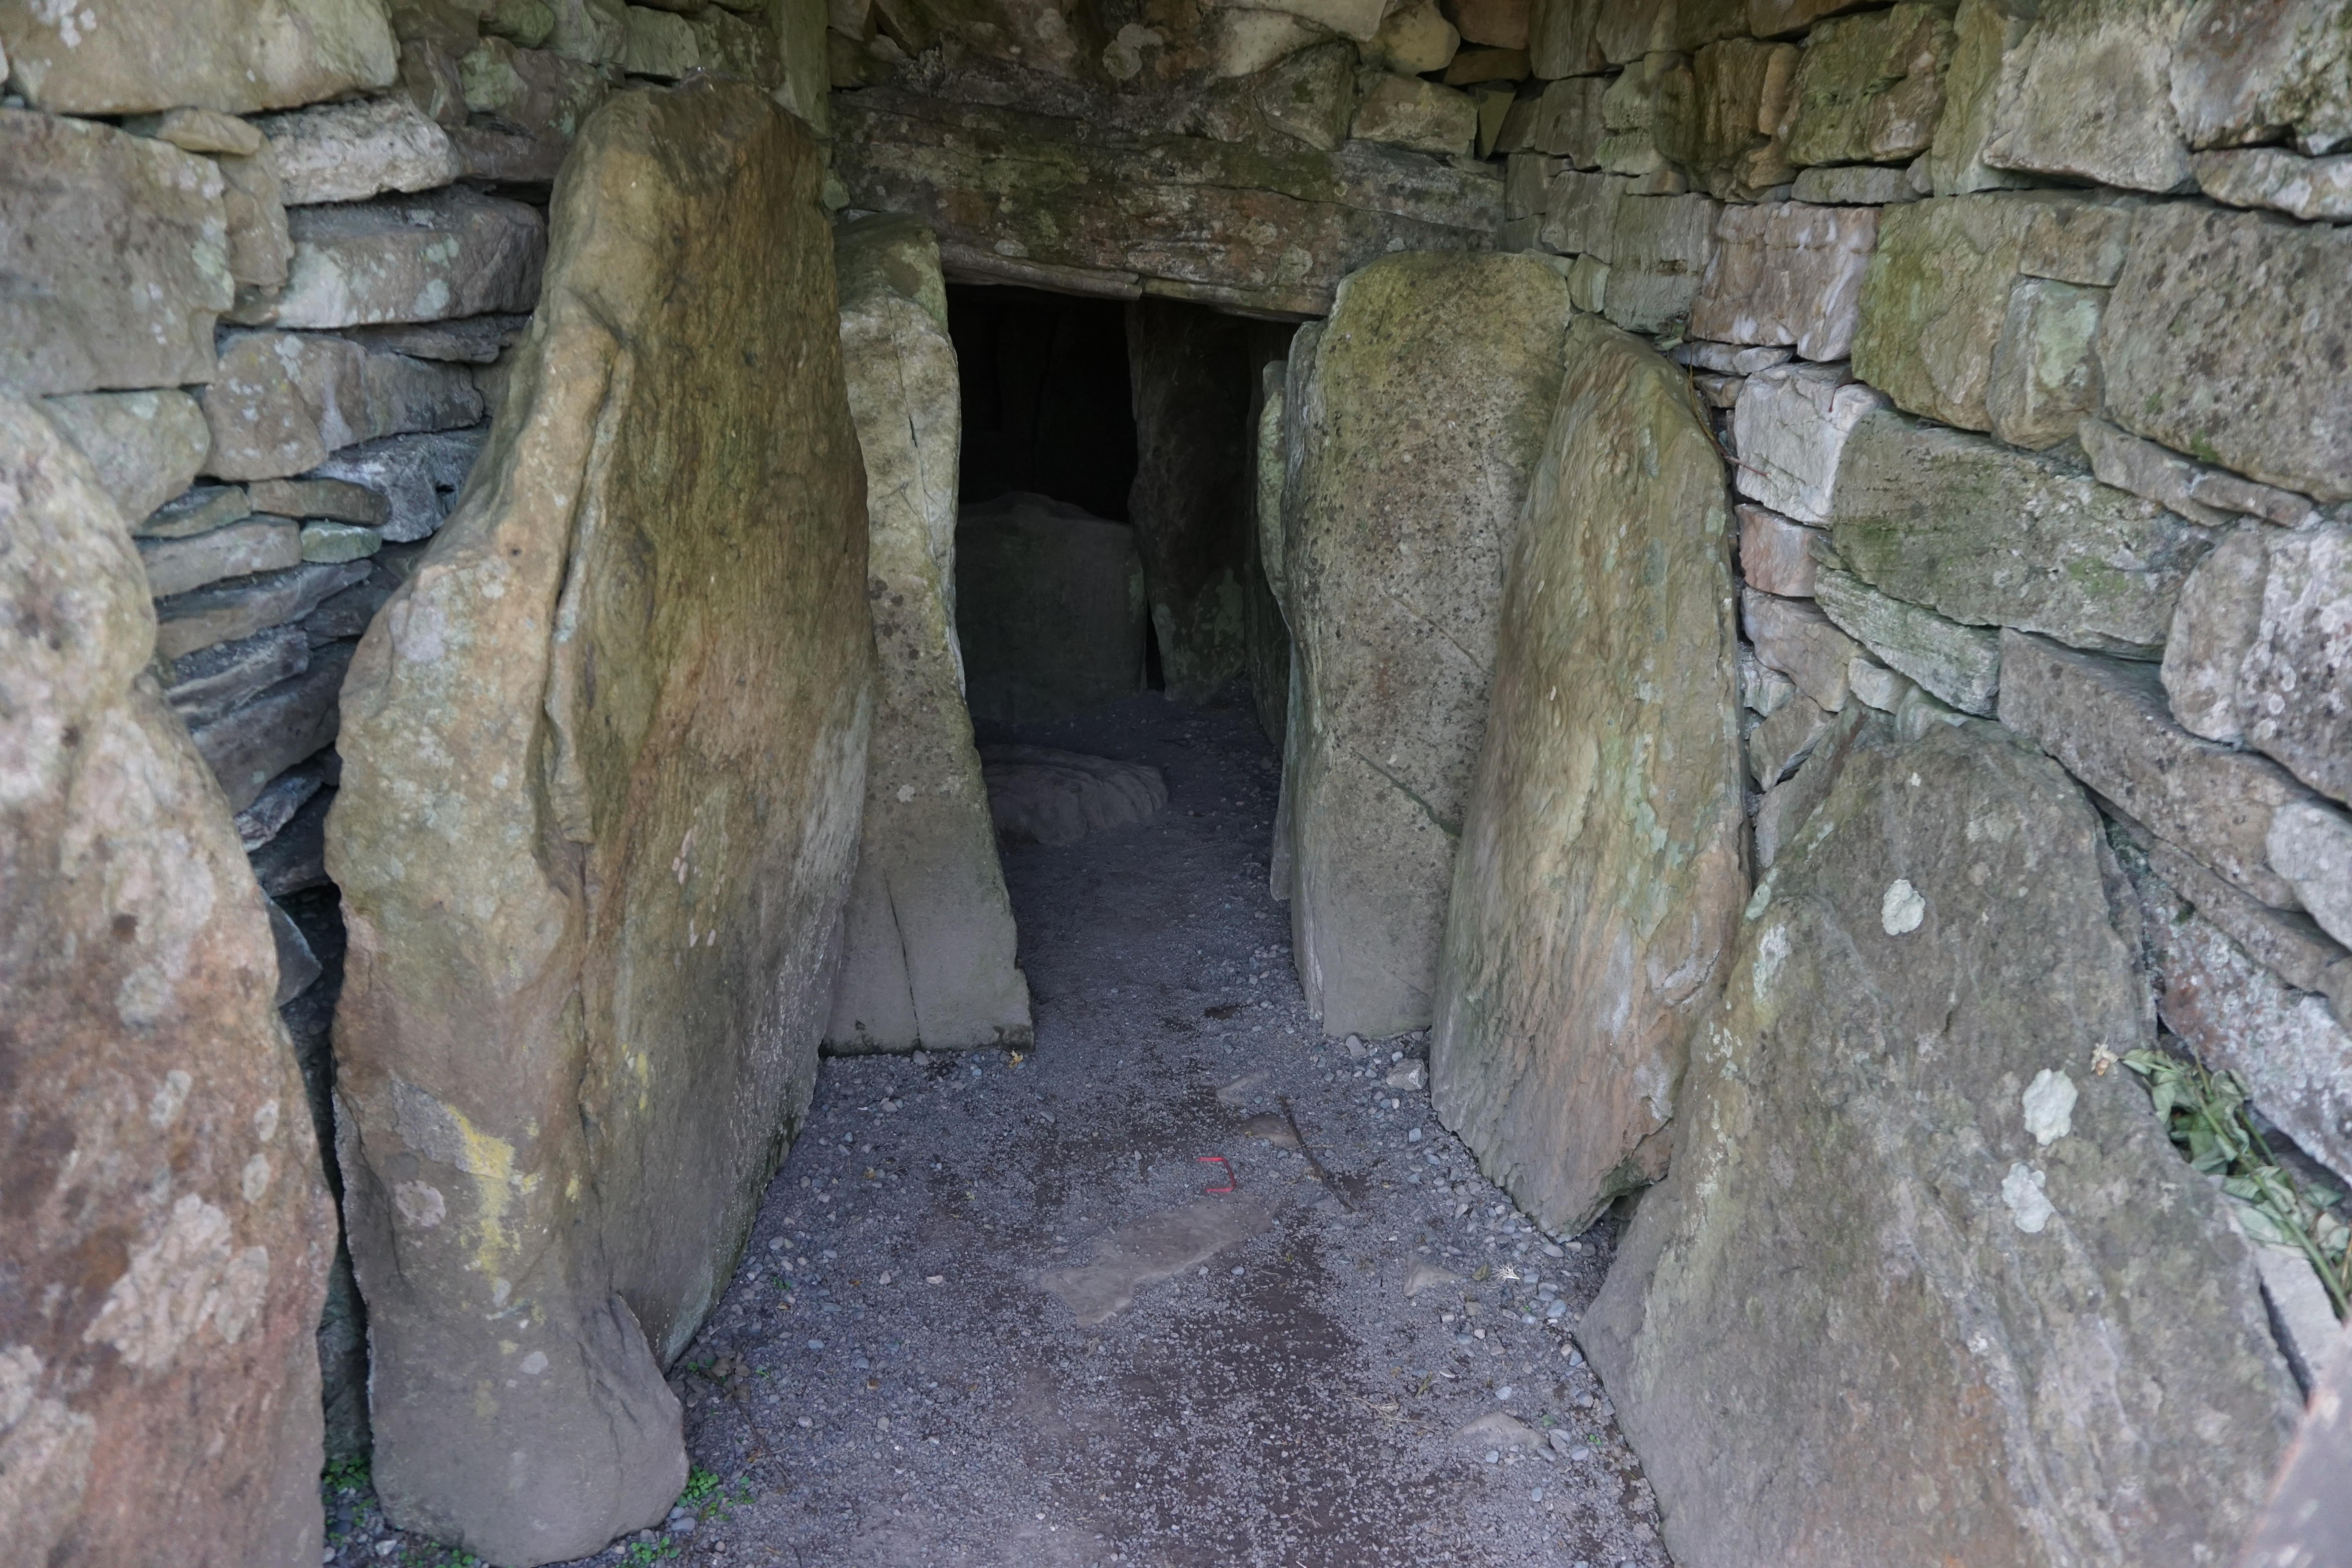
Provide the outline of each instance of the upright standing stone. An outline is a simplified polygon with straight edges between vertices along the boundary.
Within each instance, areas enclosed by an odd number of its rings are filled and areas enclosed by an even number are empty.
[[[5,1063],[9,1115],[0,1122],[0,1189],[9,1194],[0,1250],[0,1550],[12,1563],[127,1564],[197,1560],[298,1568],[319,1562],[320,1432],[316,1327],[334,1228],[292,1049],[272,1004],[278,973],[268,919],[217,787],[149,670],[156,624],[127,527],[88,464],[28,401],[0,397],[0,1063]]]
[[[1138,465],[1129,500],[1168,694],[1185,700],[1204,700],[1247,665],[1241,567],[1246,552],[1250,375],[1246,321],[1181,301],[1145,297],[1127,306],[1127,335],[1137,437]]]
[[[1478,1152],[1483,1167],[1548,1231],[1579,1233],[1612,1197],[1663,1174],[1687,1030],[1717,997],[1738,910],[1748,898],[1726,481],[1706,415],[1678,369],[1636,340],[1585,316],[1567,336],[1568,372],[1507,571],[1489,715],[1454,870],[1431,1058],[1435,1112]]]
[[[2109,1064],[2148,1041],[2129,891],[2105,852],[2098,814],[2056,764],[1991,725],[1966,724],[1903,746],[1882,731],[1857,742],[1812,822],[1786,847],[1751,904],[1722,1009],[1693,1038],[1687,1131],[1666,1183],[1646,1198],[1580,1334],[1660,1496],[1668,1548],[1688,1568],[1794,1563],[1836,1568],[1903,1563],[2224,1563],[2251,1520],[2293,1425],[2295,1390],[2271,1339],[2251,1258],[2213,1188],[2183,1166],[2134,1076]]]
[[[345,688],[341,789],[329,823],[328,868],[342,891],[352,945],[335,1031],[347,1227],[370,1321],[375,1487],[390,1519],[506,1564],[571,1558],[663,1518],[687,1477],[678,1405],[661,1375],[723,1289],[765,1179],[806,1109],[834,977],[834,931],[852,868],[871,708],[863,479],[844,388],[818,153],[808,135],[754,88],[711,79],[616,97],[588,123],[553,196],[554,247],[541,309],[517,357],[490,445],[450,525],[363,639]]]
[[[1423,254],[1386,258],[1347,279],[1308,363],[1293,356],[1294,468],[1285,502],[1286,563],[1299,697],[1292,710],[1293,944],[1308,1003],[1328,1035],[1389,1036],[1431,1022],[1454,854],[1486,718],[1504,568],[1559,384],[1570,309],[1564,281],[1539,259],[1523,256],[1454,258]]]
[[[844,369],[866,468],[868,520],[867,598],[873,617],[878,675],[858,860],[845,916],[845,947],[825,1041],[835,1051],[945,1048],[1024,1043],[1032,1037],[1025,978],[1014,965],[1015,936],[965,695],[952,607],[961,394],[936,242],[928,230],[905,218],[882,215],[844,228],[835,243]]]

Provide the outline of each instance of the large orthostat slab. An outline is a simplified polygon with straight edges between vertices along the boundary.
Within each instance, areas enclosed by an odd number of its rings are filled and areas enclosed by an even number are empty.
[[[936,243],[928,230],[904,218],[879,215],[844,228],[835,244],[843,363],[866,474],[868,521],[867,597],[875,623],[877,678],[857,868],[846,911],[845,952],[825,1042],[835,1051],[954,1048],[1024,1042],[1033,1037],[1025,979],[1014,964],[1015,933],[964,692],[952,608],[961,396]]]
[[[342,890],[352,944],[335,1032],[347,1227],[371,1322],[374,1485],[390,1518],[507,1565],[570,1558],[663,1518],[687,1476],[678,1406],[661,1376],[726,1282],[764,1179],[807,1107],[834,977],[834,931],[852,869],[872,702],[862,469],[841,375],[831,254],[814,143],[754,89],[711,80],[615,97],[586,126],[554,194],[548,283],[482,459],[429,556],[369,628],[344,690],[341,790],[329,826],[328,867]]]
[[[2251,1258],[2213,1191],[2170,1148],[2140,1081],[2103,1057],[2147,1044],[2131,890],[2105,855],[2099,815],[2057,765],[1992,725],[1972,723],[1900,746],[1879,726],[1854,747],[1819,811],[1794,834],[1751,903],[1722,1008],[1694,1037],[1683,1134],[1668,1180],[1646,1196],[1580,1335],[1660,1497],[1667,1547],[1685,1568],[1797,1562],[1826,1568],[1947,1561],[2013,1564],[2226,1562],[2260,1505],[2300,1403],[2270,1334]]]
[[[1308,1003],[1330,1035],[1389,1036],[1430,1023],[1455,845],[1486,719],[1503,574],[1559,388],[1570,312],[1565,282],[1536,258],[1406,255],[1379,261],[1349,278],[1309,358],[1304,335],[1291,358],[1293,446],[1285,503],[1286,566],[1298,691],[1286,784],[1292,819],[1294,948]]]
[[[124,1564],[181,1561],[314,1565],[321,1546],[320,1373],[313,1337],[334,1242],[333,1221],[293,1051],[272,1002],[278,973],[267,910],[212,775],[149,672],[156,624],[130,531],[89,463],[28,401],[0,394],[0,660],[7,692],[0,719],[0,1046],[10,1113],[1,1123],[0,1320],[0,1557],[13,1563]]]
[[[1431,1055],[1434,1109],[1521,1206],[1555,1233],[1580,1233],[1610,1199],[1662,1174],[1688,1027],[1717,997],[1738,910],[1746,900],[1737,662],[1724,468],[1685,374],[1639,341],[1586,316],[1569,331],[1569,369],[1507,572],[1487,722],[1454,865]]]

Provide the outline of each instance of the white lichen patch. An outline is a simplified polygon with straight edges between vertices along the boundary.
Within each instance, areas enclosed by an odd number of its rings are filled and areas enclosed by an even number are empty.
[[[83,1337],[85,1342],[110,1344],[132,1367],[153,1371],[168,1370],[188,1340],[208,1323],[228,1342],[235,1343],[257,1315],[267,1295],[269,1264],[266,1247],[233,1250],[231,1224],[221,1210],[192,1193],[178,1199],[158,1237],[134,1251]]]
[[[394,1189],[394,1206],[402,1220],[412,1228],[428,1230],[438,1226],[446,1216],[446,1201],[438,1189],[426,1183],[411,1180],[396,1184]]]
[[[2071,1115],[2079,1094],[2070,1077],[2056,1069],[2045,1068],[2039,1072],[2024,1091],[2021,1100],[2025,1128],[2043,1148],[2071,1131]]]
[[[95,1428],[93,1418],[72,1411],[62,1400],[41,1394],[42,1358],[28,1346],[13,1345],[0,1351],[0,1512],[12,1561],[48,1562],[52,1548],[79,1513],[86,1487]]]
[[[2054,1206],[2046,1195],[2044,1173],[2021,1162],[2012,1163],[2001,1184],[2001,1195],[2020,1232],[2037,1234],[2043,1230],[2055,1213]]]
[[[1882,900],[1881,914],[1882,928],[1888,935],[1898,936],[1916,931],[1923,922],[1926,906],[1924,899],[1906,879],[1897,878],[1886,889]]]

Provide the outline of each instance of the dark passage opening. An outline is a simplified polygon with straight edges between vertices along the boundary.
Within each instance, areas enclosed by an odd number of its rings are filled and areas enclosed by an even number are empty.
[[[960,479],[963,503],[985,502],[1013,492],[1042,493],[1109,521],[1129,521],[1129,491],[1136,475],[1138,442],[1131,399],[1124,305],[1120,301],[1063,296],[1019,288],[950,286],[948,292],[950,333],[961,370],[963,429]]]

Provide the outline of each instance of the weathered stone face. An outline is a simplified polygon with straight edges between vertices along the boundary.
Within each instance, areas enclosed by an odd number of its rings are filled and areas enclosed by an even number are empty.
[[[1629,336],[1580,317],[1568,332],[1566,376],[1507,571],[1487,725],[1455,858],[1431,1053],[1433,1107],[1525,1211],[1556,1234],[1580,1233],[1610,1199],[1662,1174],[1688,1027],[1716,999],[1746,882],[1725,477],[1706,420],[1678,369]]]
[[[90,460],[100,481],[126,520],[136,527],[154,510],[187,489],[209,452],[210,436],[198,401],[179,391],[79,394],[45,400],[45,411],[71,444]]]
[[[1855,745],[1822,806],[1793,837],[1751,904],[1721,1011],[1693,1037],[1687,1128],[1666,1184],[1647,1196],[1580,1335],[1660,1495],[1667,1546],[1689,1568],[1794,1561],[1832,1568],[1897,1562],[2224,1561],[2255,1512],[2298,1405],[2270,1335],[2250,1259],[2211,1189],[2187,1177],[2136,1079],[2094,1057],[2147,1042],[2128,911],[2110,907],[2098,816],[2056,765],[1989,726],[1969,725],[1902,746],[1883,734]]]
[[[1286,570],[1298,683],[1288,784],[1294,842],[1293,942],[1306,994],[1328,1035],[1387,1036],[1430,1022],[1456,837],[1485,723],[1504,566],[1559,388],[1569,309],[1563,280],[1532,257],[1457,258],[1426,255],[1389,258],[1350,277],[1307,362],[1303,340],[1291,358],[1292,471],[1285,500]]]
[[[64,114],[105,115],[159,111],[187,104],[238,114],[330,99],[359,89],[383,88],[394,82],[398,56],[383,0],[291,0],[264,6],[247,0],[188,0],[160,8],[125,0],[67,7],[11,0],[0,6],[0,40],[13,74],[35,107]]]
[[[1066,717],[1133,694],[1142,684],[1149,606],[1133,530],[1039,495],[1017,493],[962,508],[956,536],[956,625],[971,715],[982,721],[1019,724]]]
[[[31,1563],[169,1562],[194,1542],[223,1562],[314,1563],[320,1546],[319,1370],[312,1341],[334,1228],[291,1049],[272,1004],[278,973],[266,910],[211,775],[147,671],[156,624],[127,527],[89,466],[28,401],[0,396],[0,657],[10,695],[0,726],[0,1060],[7,1064],[11,1115],[0,1140],[0,1182],[12,1195],[0,1255],[9,1287],[0,1314],[0,1489],[9,1558]]]
[[[1811,35],[1794,79],[1785,134],[1787,155],[1796,164],[1901,163],[1925,152],[1932,142],[1944,105],[1944,76],[1954,44],[1953,22],[1945,7],[1906,0],[1886,10],[1822,22]]]
[[[537,295],[546,245],[546,230],[537,211],[524,204],[455,187],[395,201],[298,208],[288,216],[292,253],[286,287],[275,299],[239,308],[237,319],[290,328],[322,328],[438,321],[485,313],[530,310]]]
[[[830,237],[818,205],[819,158],[806,133],[751,87],[713,81],[618,96],[588,124],[555,194],[549,279],[486,453],[456,518],[364,638],[345,688],[341,788],[329,823],[328,867],[341,889],[352,945],[335,1032],[347,1226],[370,1320],[375,1487],[391,1518],[505,1563],[568,1558],[664,1516],[686,1476],[677,1406],[660,1373],[719,1295],[766,1175],[807,1104],[834,976],[832,942],[855,851],[871,702],[862,475],[841,377]]]
[[[2183,135],[2193,148],[2231,147],[2263,140],[2284,128],[2312,153],[2342,150],[2352,139],[2352,69],[2347,69],[2347,44],[2352,42],[2352,19],[2335,0],[2290,0],[2284,4],[2246,7],[2228,0],[2193,0],[2182,26],[2171,64],[2171,101]]]
[[[2069,0],[2042,7],[2016,47],[2004,55],[1983,161],[1996,168],[2085,179],[2117,187],[2162,192],[2181,187],[2190,174],[2173,102],[2170,76],[2173,53],[2192,0]]]
[[[953,609],[960,387],[935,241],[919,225],[878,216],[844,228],[835,243],[844,371],[866,469],[868,521],[867,600],[873,619],[878,677],[857,866],[845,920],[845,946],[825,1040],[832,1050],[942,1048],[1024,1042],[1031,1034],[1025,980],[1013,963],[1015,936],[964,696]]]
[[[2352,229],[2295,225],[2278,218],[2182,203],[2156,205],[2138,214],[2126,262],[2100,327],[2098,347],[2109,416],[2119,426],[2182,451],[2326,501],[2352,499],[2352,379],[2342,374],[2352,339],[2340,302],[2352,293]]]
[[[1718,247],[1690,311],[1689,329],[1694,336],[1729,342],[1791,346],[1805,359],[1822,363],[1845,358],[1858,322],[1860,290],[1877,233],[1878,213],[1873,208],[1824,207],[1782,203],[1726,207],[1717,224]]]

